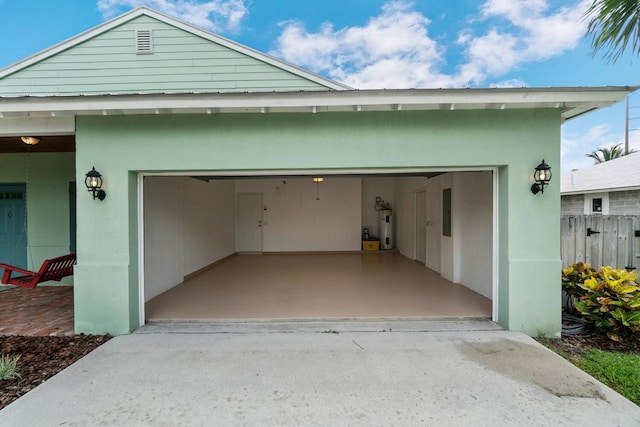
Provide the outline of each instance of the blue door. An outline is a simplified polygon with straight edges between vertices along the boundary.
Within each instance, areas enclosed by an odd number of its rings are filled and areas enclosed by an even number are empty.
[[[27,268],[27,240],[25,216],[26,211],[25,207],[26,197],[25,184],[0,184],[0,263],[5,263],[24,268]]]

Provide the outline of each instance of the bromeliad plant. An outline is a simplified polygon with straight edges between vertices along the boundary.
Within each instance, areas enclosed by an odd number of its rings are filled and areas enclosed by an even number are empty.
[[[575,298],[574,307],[584,320],[592,324],[598,331],[606,333],[609,338],[616,341],[620,341],[636,334],[640,334],[640,286],[638,282],[638,275],[635,271],[617,270],[607,266],[601,267],[600,271],[595,271],[586,263],[577,263],[563,270],[563,290]]]

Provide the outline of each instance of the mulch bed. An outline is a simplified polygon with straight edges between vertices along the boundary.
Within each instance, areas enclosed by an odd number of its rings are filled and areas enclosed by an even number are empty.
[[[0,353],[6,356],[20,355],[18,366],[21,377],[9,380],[0,380],[0,409],[6,406],[28,392],[109,340],[111,336],[84,335],[66,336],[30,336],[9,335],[0,337]]]
[[[593,335],[570,337],[564,335],[561,339],[537,338],[538,342],[556,351],[560,351],[570,355],[580,355],[592,349],[614,352],[632,353],[640,355],[640,335],[634,338],[630,338],[623,342],[616,342],[609,339],[606,335],[598,334]]]

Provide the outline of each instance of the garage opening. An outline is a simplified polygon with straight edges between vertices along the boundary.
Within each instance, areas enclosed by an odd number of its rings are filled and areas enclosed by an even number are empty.
[[[334,175],[225,176],[205,175],[173,176],[145,176],[143,184],[144,264],[143,294],[145,322],[175,320],[283,319],[418,318],[491,318],[493,312],[494,274],[494,185],[492,171],[459,171],[455,172],[413,172],[367,175]]]

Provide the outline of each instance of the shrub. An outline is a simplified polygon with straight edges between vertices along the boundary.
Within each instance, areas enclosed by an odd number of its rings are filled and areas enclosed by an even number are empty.
[[[583,283],[587,279],[596,275],[597,273],[595,269],[591,268],[590,264],[580,262],[572,265],[567,268],[562,270],[562,282],[563,290],[569,295],[579,297],[584,294],[584,290],[578,285]]]
[[[606,333],[609,338],[616,341],[620,341],[632,335],[640,333],[640,286],[638,282],[638,275],[635,271],[617,270],[607,266],[601,267],[600,271],[595,271],[586,263],[577,263],[563,270],[562,284],[564,291],[575,298],[574,307],[584,320],[593,325],[597,331]]]
[[[14,356],[7,356],[3,354],[0,354],[0,380],[8,380],[17,378],[21,378],[17,365],[20,355]]]

